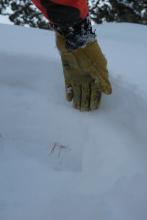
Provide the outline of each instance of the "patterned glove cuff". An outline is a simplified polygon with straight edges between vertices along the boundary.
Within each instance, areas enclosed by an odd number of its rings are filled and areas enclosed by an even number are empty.
[[[59,27],[55,25],[53,27],[54,31],[55,30],[65,37],[65,47],[70,51],[72,51],[81,47],[85,47],[88,43],[93,42],[96,40],[96,36],[95,31],[92,30],[92,26],[89,17],[87,17],[87,18],[83,20],[76,24],[75,24],[71,27]]]

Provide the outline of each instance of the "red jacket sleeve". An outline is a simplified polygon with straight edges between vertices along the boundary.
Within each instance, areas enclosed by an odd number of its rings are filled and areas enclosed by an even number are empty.
[[[80,17],[83,19],[87,16],[88,12],[88,5],[87,0],[54,0],[51,2],[55,2],[53,3],[64,5],[73,7],[77,8],[80,12]]]
[[[77,20],[86,18],[88,14],[88,5],[87,0],[32,0],[32,1],[36,6],[44,15],[47,18],[52,22],[57,24],[61,22],[62,23],[72,23]]]
[[[44,16],[48,19],[48,16],[47,11],[43,6],[40,1],[41,0],[32,0],[32,1],[37,8],[41,11]]]

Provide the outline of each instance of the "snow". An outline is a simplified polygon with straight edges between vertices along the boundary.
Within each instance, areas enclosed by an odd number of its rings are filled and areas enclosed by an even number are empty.
[[[13,24],[9,19],[9,17],[5,15],[5,16],[0,14],[0,23],[5,24],[10,24],[8,25]]]
[[[72,108],[71,104],[66,102],[64,98],[64,85],[60,59],[54,41],[54,33],[47,31],[0,24],[1,35],[0,48],[0,174],[0,220],[38,220],[42,219],[61,220],[101,219],[106,220],[147,220],[147,211],[146,207],[147,201],[147,125],[146,121],[147,105],[147,76],[146,71],[147,29],[144,25],[122,24],[107,24],[96,26],[100,44],[109,61],[109,66],[113,91],[112,96],[104,96],[99,110],[94,112],[82,113]]]

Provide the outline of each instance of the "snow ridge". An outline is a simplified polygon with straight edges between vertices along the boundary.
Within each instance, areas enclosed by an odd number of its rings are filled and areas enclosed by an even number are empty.
[[[1,36],[0,49],[0,134],[0,220],[38,220],[42,219],[63,220],[99,219],[110,220],[147,220],[147,191],[146,187],[147,183],[147,125],[146,121],[147,103],[147,78],[146,71],[147,31],[144,26],[127,24],[104,24],[96,27],[99,42],[108,59],[111,79],[114,93],[110,96],[104,96],[99,110],[94,112],[82,113],[75,110],[64,100],[64,88],[61,62],[54,41],[54,36],[53,32],[5,25],[0,25]]]

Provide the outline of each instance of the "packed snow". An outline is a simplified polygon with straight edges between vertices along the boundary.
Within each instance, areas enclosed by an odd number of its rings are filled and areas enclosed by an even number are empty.
[[[13,24],[9,19],[9,17],[8,16],[4,16],[0,14],[0,23],[5,24]]]
[[[92,112],[82,113],[72,108],[72,104],[65,101],[64,94],[64,83],[60,58],[54,42],[54,33],[47,31],[0,24],[0,151],[0,220],[83,220],[147,220],[147,214],[147,106],[147,62],[146,58],[147,44],[147,31],[146,26],[129,24],[104,24],[96,27],[99,42],[109,62],[110,77],[114,93],[110,96],[104,96],[99,110]]]

